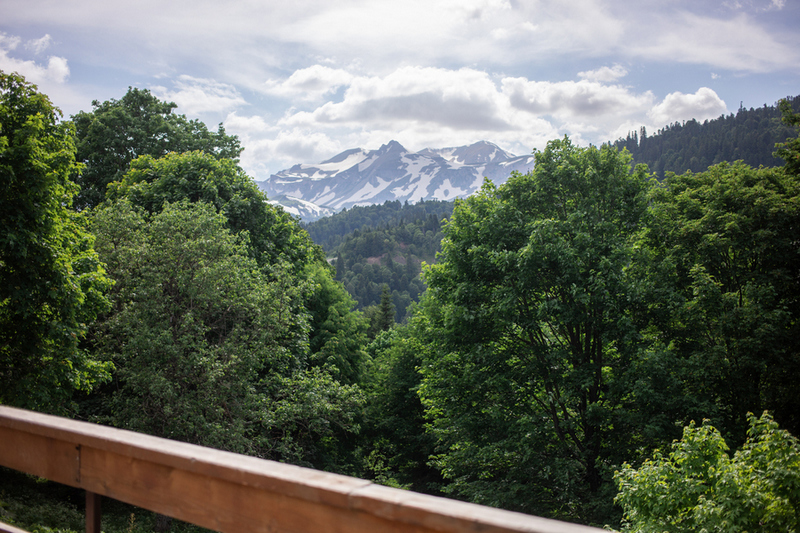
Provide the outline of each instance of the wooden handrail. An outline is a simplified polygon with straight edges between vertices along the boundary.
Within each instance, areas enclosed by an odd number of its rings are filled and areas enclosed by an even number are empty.
[[[221,532],[340,533],[373,532],[403,533],[418,532],[460,533],[465,532],[500,533],[588,533],[603,530],[381,486],[359,479],[226,452],[137,433],[4,406],[0,406],[0,465],[76,487]]]

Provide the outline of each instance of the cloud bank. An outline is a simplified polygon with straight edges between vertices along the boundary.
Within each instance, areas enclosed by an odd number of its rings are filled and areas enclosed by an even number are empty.
[[[317,162],[352,147],[374,148],[394,138],[411,149],[462,145],[485,139],[519,155],[567,133],[580,144],[611,141],[643,126],[652,131],[676,121],[713,118],[727,112],[726,101],[760,105],[794,93],[800,80],[796,65],[800,64],[800,7],[784,0],[726,0],[722,2],[599,0],[460,0],[381,2],[365,0],[270,2],[231,0],[222,7],[212,0],[118,2],[27,0],[6,11],[0,22],[0,69],[24,73],[69,114],[90,109],[92,99],[120,98],[129,86],[151,89],[158,97],[178,103],[179,111],[213,126],[223,120],[228,131],[242,137],[244,169],[258,179],[298,162]]]
[[[383,76],[364,76],[344,70],[315,65],[293,73],[282,80],[269,80],[270,90],[295,104],[283,116],[271,123],[267,118],[238,111],[229,114],[225,121],[227,130],[241,136],[248,147],[242,159],[262,176],[269,170],[260,161],[280,161],[286,166],[299,162],[318,162],[351,147],[374,148],[393,139],[413,150],[462,144],[488,139],[515,153],[522,154],[544,146],[547,141],[565,134],[582,143],[600,143],[613,140],[644,125],[652,131],[674,122],[694,118],[701,120],[715,118],[727,111],[725,102],[710,88],[702,87],[692,94],[672,93],[660,100],[650,91],[638,91],[620,83],[628,71],[617,64],[578,73],[578,79],[558,82],[530,80],[524,77],[494,78],[484,71],[466,68],[454,70],[424,67],[402,67]],[[338,99],[319,103],[323,96],[332,94],[336,89],[342,93]]]

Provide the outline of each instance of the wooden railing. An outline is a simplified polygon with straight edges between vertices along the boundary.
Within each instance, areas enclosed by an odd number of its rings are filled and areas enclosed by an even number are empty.
[[[0,465],[87,490],[87,533],[100,533],[99,499],[105,496],[221,532],[324,533],[388,532],[393,533],[428,532],[456,533],[467,532],[498,533],[588,533],[602,530],[376,485],[363,480],[221,451],[117,429],[4,406],[0,406]],[[0,531],[19,531],[8,526]]]

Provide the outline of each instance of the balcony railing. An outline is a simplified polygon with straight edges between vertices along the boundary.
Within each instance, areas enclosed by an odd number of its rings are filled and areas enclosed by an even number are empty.
[[[438,532],[443,533],[589,533],[603,530],[375,485],[368,481],[221,451],[84,422],[76,421],[0,405],[0,465],[88,491],[86,533],[100,533],[100,497],[105,496],[217,531],[242,533],[253,532],[290,533]],[[0,532],[20,532],[16,528],[0,524]]]

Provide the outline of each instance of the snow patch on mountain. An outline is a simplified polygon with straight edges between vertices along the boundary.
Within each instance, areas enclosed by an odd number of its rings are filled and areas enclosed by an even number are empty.
[[[329,208],[321,207],[314,203],[290,196],[284,195],[269,200],[269,203],[282,206],[283,209],[294,216],[306,221],[311,221],[335,214],[337,211]]]
[[[268,180],[257,183],[273,201],[282,205],[287,201],[291,204],[286,210],[294,209],[308,214],[297,214],[306,221],[327,209],[334,212],[357,205],[367,205],[397,200],[412,202],[435,199],[449,200],[470,195],[480,187],[486,176],[497,184],[504,183],[513,170],[524,173],[533,168],[534,156],[515,156],[488,142],[482,141],[467,146],[435,149],[427,148],[418,152],[410,152],[396,141],[392,141],[375,150],[350,149],[318,164],[299,164],[274,174]]]

